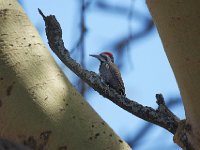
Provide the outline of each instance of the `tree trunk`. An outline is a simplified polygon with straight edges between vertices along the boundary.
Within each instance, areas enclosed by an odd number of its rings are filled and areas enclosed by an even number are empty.
[[[186,122],[185,127],[187,127],[187,136],[194,149],[200,150],[200,8],[200,1],[174,0],[147,0],[148,7],[153,17],[153,19],[156,25],[164,47],[166,53],[173,70],[180,90],[184,105],[186,116]],[[179,143],[179,140],[176,139],[175,142]]]
[[[0,0],[0,136],[15,142],[24,144],[34,149],[39,150],[45,149],[48,150],[66,150],[79,150],[83,149],[88,150],[100,150],[107,149],[118,150],[125,149],[127,150],[131,148],[117,136],[113,131],[97,114],[88,104],[83,98],[72,86],[60,70],[44,45],[36,30],[30,22],[16,0]]]

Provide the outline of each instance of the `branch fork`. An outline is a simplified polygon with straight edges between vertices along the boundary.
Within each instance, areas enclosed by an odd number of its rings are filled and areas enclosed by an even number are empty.
[[[101,81],[101,77],[97,74],[94,72],[86,70],[78,63],[72,58],[70,56],[69,50],[64,47],[64,43],[62,37],[62,30],[59,23],[56,19],[54,15],[46,16],[44,15],[40,9],[38,9],[39,12],[43,18],[46,28],[46,34],[48,39],[48,43],[50,47],[53,51],[64,64],[79,77],[101,95],[107,98],[120,107],[134,115],[142,119],[157,125],[164,128],[173,134],[175,134],[178,127],[179,123],[181,120],[174,114],[169,110],[164,101],[162,94],[156,94],[156,96],[158,107],[156,110],[150,107],[141,105],[135,101],[129,99],[125,96],[120,95],[113,89],[109,87],[102,82]],[[184,143],[183,144],[185,147]]]

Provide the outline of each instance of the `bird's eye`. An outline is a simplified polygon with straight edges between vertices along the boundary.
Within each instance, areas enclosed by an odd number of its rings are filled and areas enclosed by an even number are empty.
[[[109,61],[109,57],[107,55],[106,57],[106,61]]]

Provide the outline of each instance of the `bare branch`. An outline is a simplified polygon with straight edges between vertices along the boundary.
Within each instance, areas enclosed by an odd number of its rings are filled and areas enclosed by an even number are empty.
[[[85,22],[85,16],[86,12],[89,7],[91,3],[91,1],[89,1],[81,0],[80,3],[80,33],[79,37],[76,43],[70,52],[70,54],[74,53],[76,50],[77,52],[80,56],[80,63],[84,68],[85,66],[85,42],[87,30]],[[84,96],[86,94],[87,90],[88,89],[86,84],[79,78],[78,81],[79,85],[78,83],[78,89],[80,93]]]
[[[125,15],[129,12],[129,9],[126,7],[120,5],[118,6],[114,5],[116,6],[113,6],[103,1],[99,0],[100,1],[95,2],[95,7],[104,11],[105,12],[106,11],[112,13],[118,14]]]
[[[153,124],[146,122],[137,132],[133,137],[128,137],[126,141],[130,146],[136,148],[138,145],[139,147],[139,144],[142,138],[147,135],[148,131],[150,131],[152,129],[153,125]],[[166,103],[167,107],[170,108],[174,107],[174,106],[182,104],[181,103],[181,99],[179,98],[173,98],[169,100]]]
[[[178,122],[181,120],[179,118],[170,111],[166,105],[163,97],[162,94],[156,94],[156,97],[157,101],[156,101],[159,106],[157,110],[156,111],[160,113],[158,114],[161,114],[163,118],[165,117],[169,118],[167,117],[170,117],[170,120],[174,120],[174,122]]]
[[[124,15],[128,15],[128,22],[129,34],[125,34],[124,36],[118,36],[121,37],[113,40],[114,41],[110,41],[104,46],[111,50],[117,52],[117,57],[122,58],[126,49],[128,53],[130,51],[129,46],[130,48],[130,45],[151,33],[155,27],[153,21],[151,17],[147,16],[136,10],[135,9],[133,13],[133,1],[131,1],[130,7],[118,5],[114,5],[114,6],[106,2],[102,1],[97,1],[95,4],[95,6],[105,12],[109,12],[113,14],[119,14],[123,16],[125,19]],[[133,20],[134,19],[140,22],[141,24],[141,28],[138,30],[134,30],[134,33],[133,30],[131,28],[131,23]],[[123,65],[122,60],[123,59],[117,59],[115,60],[119,60],[118,65],[121,66]]]
[[[49,15],[51,16],[43,17],[46,27],[46,32],[48,40],[49,45],[54,52],[66,66],[70,69],[78,76],[95,90],[100,94],[105,97],[107,98],[122,108],[140,118],[150,122],[158,125],[166,129],[172,133],[175,133],[176,129],[177,129],[178,123],[177,119],[174,118],[174,114],[173,116],[169,116],[168,112],[165,117],[163,113],[163,112],[158,111],[153,109],[153,108],[147,106],[143,106],[140,104],[127,98],[127,97],[120,95],[113,89],[101,82],[101,80],[100,76],[95,73],[94,72],[83,69],[81,65],[77,63],[74,59],[71,58],[68,50],[64,47],[64,43],[62,39],[62,32],[61,28],[54,15]]]
[[[180,119],[173,114],[166,106],[164,102],[164,100],[161,94],[157,94],[156,96],[158,105],[159,105],[158,109],[156,110],[150,107],[141,105],[135,101],[131,100],[126,97],[122,95],[120,95],[113,89],[104,84],[101,80],[100,76],[95,73],[94,72],[83,69],[83,67],[70,57],[69,51],[64,47],[64,43],[62,39],[62,31],[60,26],[54,15],[52,15],[45,17],[41,11],[39,9],[39,12],[42,16],[45,22],[46,28],[46,32],[48,40],[49,45],[55,54],[59,57],[62,62],[78,76],[95,90],[100,94],[105,97],[107,98],[120,107],[134,115],[142,119],[160,126],[164,128],[170,132],[177,135],[176,131],[180,124]],[[187,138],[187,136],[185,132],[181,132],[180,136],[177,137],[181,139],[179,144],[181,147],[185,147],[192,150],[191,144],[189,142]],[[184,130],[186,126],[184,125]]]
[[[152,129],[153,125],[154,124],[146,123],[140,128],[139,132],[137,132],[135,136],[131,138],[129,138],[125,141],[131,146],[129,147],[133,148],[133,145],[135,149],[138,145],[139,147],[139,143],[143,137],[147,134],[150,129]]]
[[[131,37],[130,35],[126,35],[122,38],[118,39],[110,44],[110,49],[117,51],[118,57],[122,57],[123,52],[127,45],[131,43],[132,44],[137,40],[138,40],[144,37],[148,34],[154,29],[154,25],[153,20],[152,20],[148,18],[147,17],[144,23],[146,25],[141,30],[137,31],[136,32],[131,34]]]

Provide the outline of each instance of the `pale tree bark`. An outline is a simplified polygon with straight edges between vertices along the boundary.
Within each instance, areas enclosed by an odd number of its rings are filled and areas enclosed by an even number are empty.
[[[97,114],[88,104],[83,98],[72,86],[60,70],[44,45],[36,30],[30,22],[16,0],[0,0],[0,137],[4,138],[17,143],[27,145],[32,148],[38,150],[46,149],[47,150],[67,150],[79,150],[83,149],[88,150],[101,150],[105,149],[122,150],[127,150],[131,148],[116,135],[113,131]]]
[[[182,133],[180,132],[186,132],[187,137],[193,149],[200,150],[200,1],[196,1],[194,0],[190,1],[186,0],[147,0],[147,4],[152,15],[154,21],[156,25],[164,47],[166,53],[175,75],[182,97],[185,110],[186,117],[186,121],[182,121],[179,126],[174,138],[174,141],[180,145],[180,141]],[[187,148],[183,146],[184,150]]]

